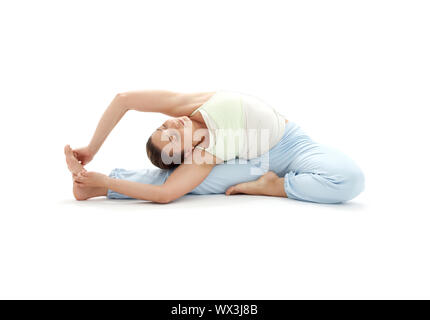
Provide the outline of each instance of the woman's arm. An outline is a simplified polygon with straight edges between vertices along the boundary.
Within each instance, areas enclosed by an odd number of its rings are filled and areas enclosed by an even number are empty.
[[[111,178],[102,174],[94,172],[82,172],[74,178],[75,182],[90,187],[103,187],[136,199],[147,200],[159,203],[169,203],[179,198],[188,193],[198,186],[208,176],[215,164],[215,163],[205,163],[199,164],[195,163],[189,164],[182,164],[171,174],[163,185],[156,185],[146,184],[130,181]]]
[[[195,108],[209,99],[215,92],[186,93],[182,93],[164,90],[143,90],[141,91],[130,91],[120,94],[121,97],[124,104],[128,109],[144,112],[158,112],[174,117],[187,116],[193,112]]]
[[[121,119],[127,111],[127,109],[124,104],[122,95],[118,93],[112,101],[100,119],[92,138],[87,148],[93,157],[96,154],[107,137],[116,125]],[[75,151],[79,153],[79,150],[75,150]],[[78,153],[78,159],[80,160]]]
[[[88,146],[84,148],[73,150],[76,156],[84,165],[89,162],[98,151],[106,138],[128,110],[134,110],[142,112],[157,112],[176,117],[188,115],[200,104],[211,96],[215,92],[191,93],[181,93],[164,90],[144,90],[140,91],[131,91],[117,94],[104,113],[100,120],[93,136]]]
[[[171,174],[163,185],[158,185],[144,184],[131,181],[108,178],[106,186],[109,189],[136,199],[147,200],[159,203],[169,203],[177,199],[190,192],[200,184],[209,174],[213,167],[213,165],[182,164]]]

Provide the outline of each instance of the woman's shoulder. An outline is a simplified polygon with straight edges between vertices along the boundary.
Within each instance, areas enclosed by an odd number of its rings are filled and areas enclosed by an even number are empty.
[[[184,115],[190,116],[194,114],[197,110],[213,97],[217,92],[218,91],[213,91],[209,92],[204,92],[194,93],[184,94],[184,103],[186,110],[186,114]]]

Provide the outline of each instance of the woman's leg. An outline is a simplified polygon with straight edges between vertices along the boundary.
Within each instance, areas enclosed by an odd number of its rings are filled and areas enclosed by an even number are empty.
[[[291,170],[285,175],[284,188],[289,198],[300,200],[322,203],[337,203],[349,201],[357,196],[364,190],[365,180],[363,172],[353,160],[341,152],[333,148],[326,146],[320,146],[311,152],[304,160],[303,165],[295,170]]]
[[[300,200],[321,203],[336,203],[348,201],[355,197],[364,190],[364,175],[358,166],[348,157],[335,149],[324,146],[319,146],[300,156],[300,161],[292,164],[291,169],[283,178],[277,176],[274,172],[269,172],[255,181],[239,184],[229,188],[226,193],[231,194],[241,193],[246,194],[285,197]]]
[[[228,163],[216,165],[205,180],[198,186],[189,193],[201,195],[210,194],[223,194],[231,186],[243,182],[252,181],[261,176],[264,172],[248,161],[240,160],[231,160],[227,162]],[[110,173],[110,177],[118,179],[127,180],[141,183],[159,185],[163,184],[174,170],[151,169],[129,170],[117,168]],[[126,196],[108,189],[107,197],[114,199],[130,199]]]
[[[238,160],[232,160],[224,164],[215,166],[207,178],[189,194],[223,194],[231,185],[254,180],[262,174],[258,168],[249,162],[245,162]],[[128,180],[147,184],[160,185],[164,183],[173,170],[152,169],[128,170],[117,168],[110,173],[110,177],[118,179]],[[73,187],[73,194],[77,200],[86,200],[90,198],[101,196],[106,196],[111,199],[129,199],[131,198],[108,189],[102,188],[84,187],[79,184],[74,182]],[[71,148],[66,146],[65,150],[66,160],[69,169],[73,175],[77,174],[85,169],[74,156]]]
[[[233,159],[224,164],[216,165],[207,178],[189,194],[223,194],[231,186],[239,183],[252,181],[261,176],[265,172],[259,166],[248,161]],[[108,175],[113,178],[148,184],[159,185],[164,183],[173,170],[152,169],[130,170],[116,168]],[[84,187],[77,183],[73,183],[73,194],[77,200],[86,200],[93,197],[106,196],[111,199],[131,199],[129,197],[104,188],[98,188]],[[71,148],[67,145],[65,148],[66,161],[70,171],[73,175],[77,174],[85,169],[74,156]]]
[[[224,193],[231,195],[239,193],[257,195],[284,197],[300,200],[324,203],[335,203],[347,201],[358,195],[364,188],[364,175],[358,166],[349,158],[336,150],[325,147],[318,147],[300,154],[300,159],[291,164],[285,177],[280,177],[270,171],[257,173],[256,167],[249,162],[245,163],[240,163],[236,160],[229,161],[228,163],[215,166],[209,176],[189,194],[217,194]],[[134,170],[114,169],[110,175],[115,178],[156,185],[163,184],[173,170],[150,169]],[[113,199],[126,199],[130,197],[102,188],[85,188],[74,182],[73,190],[76,200],[84,200],[99,196],[106,196]],[[66,152],[66,160],[71,171],[79,172],[84,169],[71,152]]]

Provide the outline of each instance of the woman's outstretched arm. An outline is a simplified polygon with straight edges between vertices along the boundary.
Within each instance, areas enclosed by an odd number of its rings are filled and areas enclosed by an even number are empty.
[[[182,93],[164,90],[143,90],[139,91],[130,91],[120,94],[122,100],[125,106],[130,110],[134,110],[144,112],[156,112],[165,114],[174,117],[187,116],[193,112],[196,107],[209,99],[215,92]]]
[[[109,178],[107,184],[107,188],[114,191],[131,197],[136,199],[147,200],[159,203],[169,203],[181,197],[190,192],[200,184],[209,174],[213,167],[213,165],[208,165],[182,164],[171,174],[163,185],[153,185],[123,180]]]
[[[182,164],[170,175],[164,184],[158,185],[147,184],[131,181],[111,178],[105,175],[95,172],[82,172],[74,177],[74,181],[83,187],[97,187],[109,189],[132,198],[151,201],[159,203],[169,203],[181,197],[194,189],[208,176],[214,165],[206,164]]]
[[[202,99],[206,99],[212,95],[212,92],[202,93],[181,93],[164,90],[142,90],[140,91],[130,91],[117,94],[108,107],[102,116],[98,124],[92,139],[87,147],[74,150],[74,154],[83,165],[87,164],[99,150],[106,138],[128,110],[134,110],[142,112],[157,112],[176,117],[187,115],[191,113],[194,109],[196,104],[201,103]]]
[[[124,104],[123,99],[119,93],[112,101],[101,117],[91,140],[87,148],[93,157],[98,151],[105,140],[110,133],[127,111],[127,109]],[[74,150],[78,152],[80,150]],[[77,159],[79,159],[79,154]]]
[[[74,181],[84,187],[102,187],[108,189],[135,199],[147,200],[159,203],[168,203],[173,201],[194,190],[197,186],[201,184],[210,173],[213,168],[220,160],[208,153],[198,150],[193,153],[192,163],[181,164],[174,170],[162,185],[157,185],[147,184],[131,181],[112,178],[100,173],[83,171],[74,177]]]

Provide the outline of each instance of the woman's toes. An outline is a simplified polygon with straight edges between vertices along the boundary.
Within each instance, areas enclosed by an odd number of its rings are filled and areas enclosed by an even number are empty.
[[[226,194],[227,195],[232,195],[236,194],[241,193],[240,187],[240,183],[239,185],[232,186],[227,189]]]
[[[67,156],[72,154],[72,150],[70,146],[71,145],[66,145],[64,149],[64,152],[66,155]]]
[[[77,174],[85,170],[83,167],[75,157],[72,150],[69,145],[66,145],[64,151],[65,151],[66,161],[68,167],[72,174]]]
[[[226,192],[226,195],[230,195],[234,193],[232,193],[234,190],[234,186],[230,187],[229,187]]]

